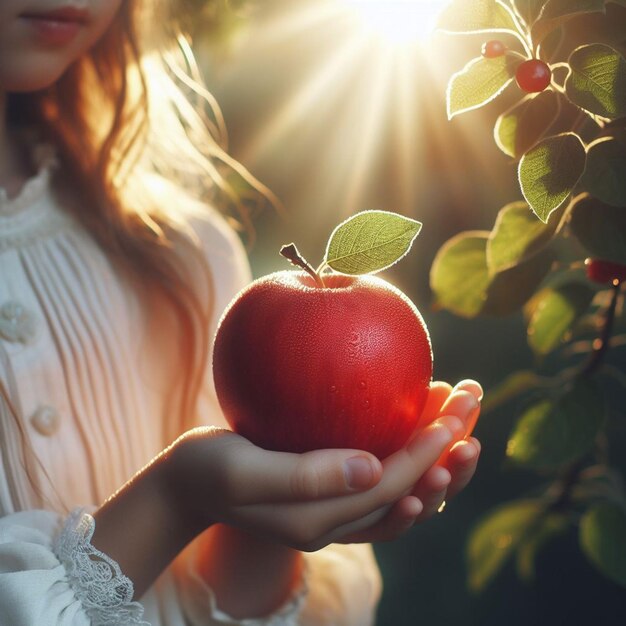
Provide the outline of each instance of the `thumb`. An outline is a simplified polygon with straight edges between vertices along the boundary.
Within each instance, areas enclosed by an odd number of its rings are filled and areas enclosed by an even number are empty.
[[[306,501],[345,495],[371,488],[379,482],[382,475],[382,465],[376,457],[366,451],[351,449],[322,449],[300,454],[268,451],[252,445],[245,459],[241,458],[237,470],[237,482],[247,503],[298,501]]]

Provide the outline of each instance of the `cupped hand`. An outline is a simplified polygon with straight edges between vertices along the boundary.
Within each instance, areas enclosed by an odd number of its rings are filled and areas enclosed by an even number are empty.
[[[443,416],[455,416],[463,421],[463,429],[455,438],[455,442],[446,448],[435,463],[421,476],[410,493],[403,496],[391,506],[386,508],[384,517],[364,530],[349,534],[343,538],[345,542],[372,542],[393,540],[407,531],[417,523],[424,521],[445,507],[445,503],[467,486],[475,473],[481,449],[481,443],[471,435],[480,413],[480,404],[484,391],[476,381],[463,380],[454,387],[444,382],[432,382],[423,416],[422,425],[446,418]]]
[[[448,490],[449,496],[463,488],[474,472],[478,455],[478,443],[471,439],[466,443],[456,443],[448,456],[447,451],[454,442],[463,439],[479,403],[477,398],[482,392],[477,384],[465,381],[471,388],[453,388],[443,383],[432,383],[422,427],[406,446],[381,462],[366,451],[339,449],[316,450],[302,454],[266,451],[230,431],[214,428],[198,428],[188,431],[165,452],[167,459],[166,487],[173,506],[177,507],[186,522],[201,531],[214,523],[224,523],[249,532],[256,536],[304,551],[314,551],[334,542],[380,541],[395,538],[419,520],[429,515]]]

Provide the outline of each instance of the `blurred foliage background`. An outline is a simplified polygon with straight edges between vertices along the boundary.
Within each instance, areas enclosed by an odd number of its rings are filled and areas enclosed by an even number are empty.
[[[449,77],[479,52],[484,36],[456,38],[441,33],[391,52],[377,39],[361,33],[350,14],[333,12],[339,0],[231,0],[180,0],[181,15],[194,36],[194,50],[209,88],[221,106],[229,133],[229,151],[278,196],[285,210],[266,209],[253,217],[257,238],[249,251],[254,277],[287,267],[277,250],[292,240],[314,267],[321,260],[329,234],[337,223],[361,209],[387,209],[424,222],[423,228],[408,257],[382,275],[404,291],[419,307],[430,329],[435,359],[435,378],[455,382],[471,376],[489,389],[509,372],[533,365],[521,313],[504,319],[465,320],[434,309],[427,279],[433,258],[444,241],[462,230],[491,228],[499,208],[519,195],[515,163],[502,155],[492,139],[492,127],[503,100],[447,122],[444,90]],[[578,550],[575,530],[550,544],[539,557],[535,584],[520,583],[511,565],[478,596],[467,591],[465,549],[468,532],[486,511],[499,503],[531,492],[542,478],[511,466],[505,460],[506,439],[513,423],[511,406],[483,415],[475,432],[484,445],[478,473],[468,489],[448,504],[444,513],[420,526],[399,542],[374,546],[386,582],[377,622],[378,626],[406,626],[419,624],[474,625],[623,624],[626,620],[626,592],[594,571]],[[625,421],[614,436],[626,440]],[[500,98],[513,100],[515,94],[505,92]],[[350,39],[361,38],[360,44],[350,47]]]

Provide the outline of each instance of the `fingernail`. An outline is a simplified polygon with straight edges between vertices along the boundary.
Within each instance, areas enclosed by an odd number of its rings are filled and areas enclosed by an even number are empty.
[[[353,457],[344,462],[344,471],[347,485],[353,489],[363,489],[368,487],[372,484],[374,477],[374,468],[369,459],[362,457]]]
[[[481,402],[483,397],[483,390],[481,385],[476,381],[469,379],[464,379],[457,384],[454,389],[453,393],[458,390],[462,390],[470,392],[475,397],[478,402]]]

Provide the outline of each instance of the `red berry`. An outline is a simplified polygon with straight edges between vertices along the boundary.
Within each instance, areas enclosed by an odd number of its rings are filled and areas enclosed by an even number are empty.
[[[550,84],[552,73],[549,66],[544,62],[538,59],[530,59],[520,64],[516,72],[516,80],[520,88],[524,91],[530,93],[541,92]]]
[[[485,42],[482,46],[482,56],[486,58],[494,58],[499,57],[505,54],[507,48],[501,41],[497,40],[492,40]]]
[[[626,266],[621,264],[611,262],[597,259],[592,259],[588,258],[585,261],[587,277],[591,280],[600,283],[612,283],[616,280],[620,283],[626,280]]]

